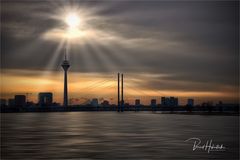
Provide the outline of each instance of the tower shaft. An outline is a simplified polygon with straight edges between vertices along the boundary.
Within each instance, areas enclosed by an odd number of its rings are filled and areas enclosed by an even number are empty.
[[[67,107],[68,105],[68,93],[67,80],[67,70],[64,70],[64,103],[63,101],[64,107]]]
[[[123,87],[123,74],[121,74],[121,111],[124,111],[124,100]]]

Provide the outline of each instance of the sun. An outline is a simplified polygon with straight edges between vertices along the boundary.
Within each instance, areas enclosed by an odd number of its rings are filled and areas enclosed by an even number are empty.
[[[80,22],[80,20],[79,16],[75,13],[70,13],[66,15],[65,21],[69,28],[74,29],[75,29],[79,26]]]
[[[78,14],[76,13],[78,12],[71,12],[67,13],[64,20],[68,27],[67,27],[65,31],[65,36],[63,36],[69,39],[83,37],[83,35],[85,35],[84,31],[82,29],[83,23],[82,25],[82,20]]]
[[[60,25],[57,27],[53,28],[45,33],[43,36],[46,39],[57,39],[55,40],[62,39],[66,40],[71,43],[81,42],[76,40],[77,39],[83,41],[91,35],[93,35],[93,32],[90,26],[87,22],[87,20],[90,18],[85,15],[87,14],[83,12],[74,8],[65,8],[63,9],[59,9],[57,13],[56,11],[56,15],[54,15],[51,17],[61,22],[61,27]]]

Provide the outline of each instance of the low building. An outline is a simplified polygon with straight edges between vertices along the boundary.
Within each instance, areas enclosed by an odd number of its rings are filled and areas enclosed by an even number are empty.
[[[22,107],[26,106],[26,96],[24,95],[15,95],[14,102],[15,100],[15,106],[18,107]]]
[[[187,102],[187,106],[193,107],[194,105],[194,99],[188,99]]]
[[[6,106],[7,104],[7,100],[5,99],[0,99],[0,106]]]
[[[140,99],[136,99],[135,102],[135,106],[140,106]]]
[[[105,100],[101,103],[102,105],[103,106],[109,106],[109,101]]]
[[[8,99],[8,106],[11,107],[15,106],[15,100],[13,99]]]
[[[97,107],[98,105],[98,99],[97,98],[93,98],[91,102],[91,106]]]
[[[178,98],[176,97],[161,97],[161,106],[164,106],[171,107],[169,106],[173,107],[177,107],[178,105]]]
[[[150,103],[151,107],[156,107],[157,105],[156,99],[151,99],[151,105]]]

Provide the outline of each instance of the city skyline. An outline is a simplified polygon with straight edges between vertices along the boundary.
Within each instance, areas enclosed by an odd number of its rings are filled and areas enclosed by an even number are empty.
[[[54,101],[63,103],[63,78],[61,66],[64,48],[68,47],[70,67],[68,74],[68,82],[69,98],[87,99],[96,98],[111,99],[115,104],[117,100],[117,73],[121,72],[125,74],[125,99],[131,103],[138,98],[146,104],[153,98],[159,99],[164,96],[180,97],[180,104],[184,104],[188,98],[194,98],[197,103],[208,101],[222,101],[237,103],[239,99],[238,83],[239,79],[238,58],[238,21],[239,17],[236,2],[164,2],[160,1],[148,2],[138,2],[128,1],[112,3],[101,2],[57,1],[59,2],[42,1],[37,3],[33,2],[19,2],[11,1],[1,1],[1,98],[10,98],[16,94],[30,93],[29,100],[37,102],[36,95],[40,92],[52,92],[55,97]]]
[[[66,108],[68,107],[77,106],[90,106],[95,107],[103,105],[106,103],[108,104],[105,106],[113,106],[117,107],[119,112],[120,111],[122,107],[124,110],[124,106],[150,106],[155,107],[159,106],[164,107],[181,107],[194,106],[196,107],[208,105],[212,106],[214,105],[219,106],[217,105],[228,106],[235,106],[239,105],[238,103],[234,104],[235,103],[226,103],[222,101],[221,100],[216,103],[215,103],[211,101],[206,101],[201,104],[196,104],[194,99],[190,98],[186,99],[186,103],[182,104],[179,104],[179,99],[180,98],[171,96],[169,97],[162,97],[154,98],[150,99],[149,103],[147,104],[142,103],[142,99],[138,98],[133,100],[135,101],[131,103],[128,99],[126,102],[123,98],[124,98],[123,93],[121,88],[121,92],[119,89],[118,92],[118,99],[116,103],[112,103],[108,100],[103,98],[97,98],[87,99],[85,98],[83,103],[79,102],[79,99],[69,99],[70,103],[65,104],[65,99],[62,104],[57,102],[53,101],[54,96],[52,92],[40,92],[38,93],[37,102],[32,102],[34,101],[29,100],[28,94],[23,94],[13,95],[15,96],[8,99],[0,99],[1,105],[4,107],[8,106],[9,107],[34,107],[38,106],[39,107],[60,107],[62,106]],[[73,100],[78,101],[78,103],[75,103],[71,101]]]
[[[140,102],[141,105],[152,105],[152,100],[156,101],[154,103],[158,104],[165,105],[169,102],[168,107],[170,103],[174,106],[184,106],[190,103],[194,103],[196,105],[203,105],[204,103],[217,104],[222,103],[226,104],[230,104],[234,105],[239,103],[237,102],[230,102],[223,99],[216,99],[214,102],[212,98],[208,99],[204,98],[205,99],[199,99],[199,97],[188,97],[178,97],[170,96],[172,95],[167,96],[165,95],[159,96],[159,94],[155,96],[151,96],[147,95],[143,96],[142,94],[145,92],[140,92],[141,96],[136,96],[128,97],[122,96],[125,91],[124,92],[118,88],[119,89],[117,89],[119,93],[121,92],[121,100],[119,99],[120,95],[118,98],[118,93],[116,93],[116,97],[114,94],[111,98],[101,97],[80,97],[82,98],[76,97],[70,97],[66,102],[62,103],[58,101],[53,101],[53,99],[57,100],[56,99],[52,92],[41,92],[37,93],[33,94],[28,92],[29,93],[16,94],[21,96],[25,96],[26,100],[26,102],[38,104],[39,103],[41,103],[39,98],[41,94],[45,96],[51,94],[51,99],[52,103],[59,104],[66,107],[68,103],[68,105],[84,105],[91,104],[93,100],[97,100],[101,103],[105,101],[107,101],[112,105],[118,105],[118,100],[119,102],[120,106],[123,98],[125,98],[123,102],[127,104],[134,105],[136,104],[136,100]],[[11,101],[14,95],[12,94],[13,96],[6,99],[0,99],[2,100]],[[120,86],[118,83],[118,87],[122,88],[122,85],[126,85],[121,82]],[[177,102],[171,102],[171,98],[175,98],[175,100],[173,101],[177,100]],[[65,88],[62,94],[64,93],[64,95],[69,93],[65,93]],[[65,86],[65,82],[63,82],[64,87]],[[37,98],[35,94],[39,95],[38,96]],[[119,77],[119,72],[118,75]],[[188,101],[190,100],[191,102]]]

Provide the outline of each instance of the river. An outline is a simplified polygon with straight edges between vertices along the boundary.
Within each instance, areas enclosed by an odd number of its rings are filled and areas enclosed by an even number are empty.
[[[49,159],[145,159],[193,159],[197,160],[208,159],[238,159],[239,141],[239,116],[214,116],[170,114],[164,114],[148,112],[125,112],[121,113],[113,112],[49,112],[45,113],[1,113],[1,159],[40,159],[44,158]],[[200,139],[204,145],[207,141],[212,140],[212,143],[222,145],[226,148],[217,150],[208,152],[203,149],[197,149],[193,151],[193,145],[194,141],[184,141],[194,137]]]

